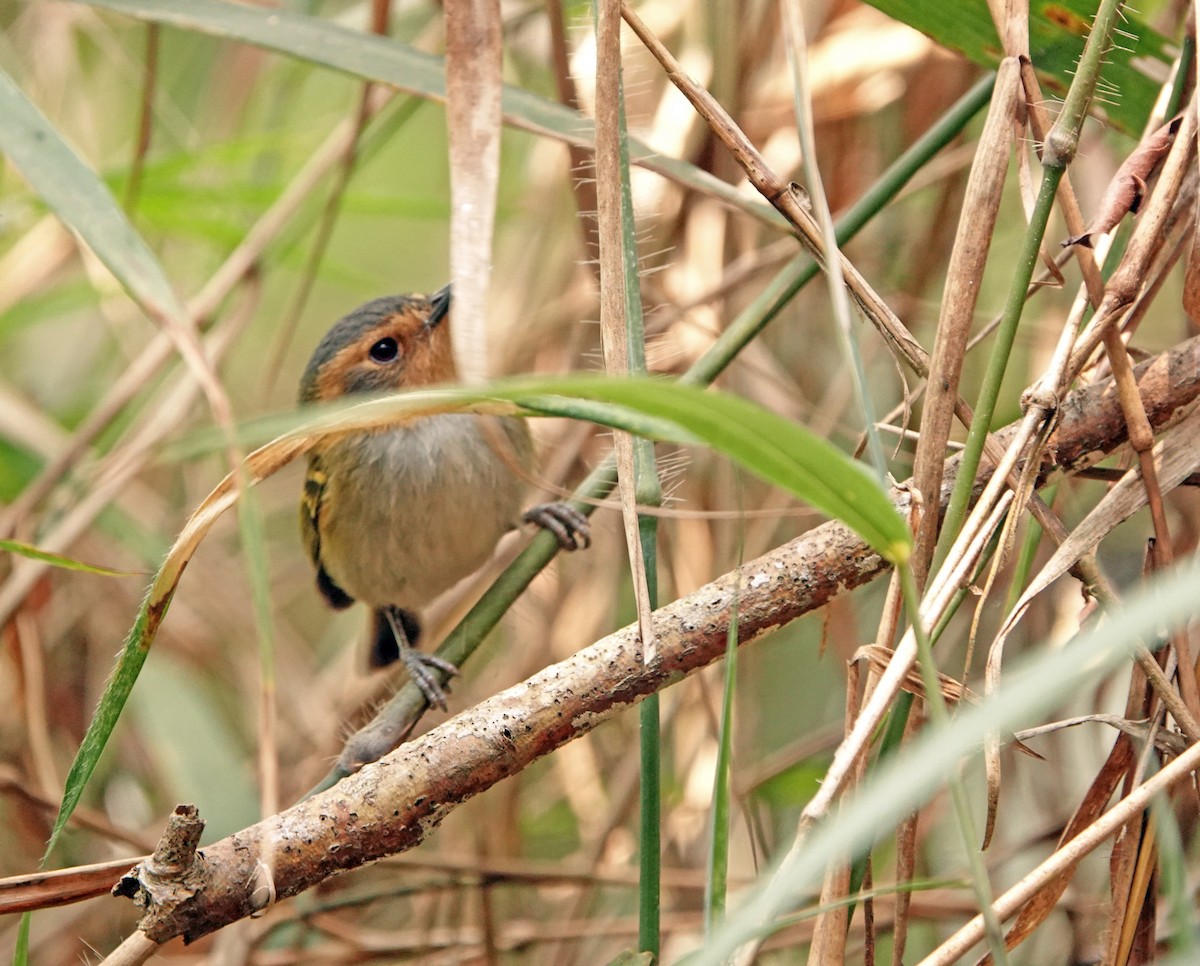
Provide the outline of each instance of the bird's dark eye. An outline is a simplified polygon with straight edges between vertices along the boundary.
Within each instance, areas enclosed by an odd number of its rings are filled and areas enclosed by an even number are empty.
[[[398,343],[395,339],[388,337],[379,340],[370,347],[369,354],[370,358],[377,363],[387,363],[396,359],[399,351]]]

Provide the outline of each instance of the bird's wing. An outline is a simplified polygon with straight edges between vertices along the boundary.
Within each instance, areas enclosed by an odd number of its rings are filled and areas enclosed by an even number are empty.
[[[302,538],[307,552],[317,571],[316,578],[317,586],[329,604],[337,610],[351,605],[355,600],[338,586],[328,574],[323,564],[321,552],[320,517],[326,492],[327,476],[319,456],[313,453],[310,457],[300,504],[300,522]]]
[[[316,565],[320,564],[320,542],[319,520],[327,479],[319,457],[313,454],[309,460],[308,468],[304,483],[300,506],[300,521],[301,533],[305,548],[311,561]]]

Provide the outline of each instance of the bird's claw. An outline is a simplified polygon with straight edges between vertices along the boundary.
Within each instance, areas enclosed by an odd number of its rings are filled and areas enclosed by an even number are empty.
[[[550,532],[556,539],[561,549],[568,551],[588,548],[591,542],[590,529],[587,517],[577,509],[564,502],[553,502],[536,505],[527,510],[522,517],[523,522],[535,524]]]
[[[422,652],[406,645],[400,652],[400,659],[412,679],[430,704],[439,708],[443,711],[448,711],[446,692],[449,688],[441,684],[435,672],[439,671],[449,676],[457,676],[460,672],[456,665],[436,655]]]

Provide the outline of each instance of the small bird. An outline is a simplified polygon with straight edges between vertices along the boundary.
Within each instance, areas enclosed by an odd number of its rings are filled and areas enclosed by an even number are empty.
[[[565,550],[581,549],[591,543],[586,517],[563,503],[540,504],[520,514],[522,478],[532,467],[533,447],[524,419],[449,413],[425,416],[407,424],[328,438],[311,449],[300,510],[302,537],[316,570],[316,585],[332,608],[343,609],[360,600],[374,609],[370,661],[375,668],[400,660],[431,704],[446,710],[446,697],[434,671],[457,674],[451,662],[416,650],[421,628],[418,611],[490,558],[500,537],[521,522],[535,523],[551,531]],[[384,393],[457,381],[448,325],[451,298],[449,285],[431,296],[397,295],[372,300],[337,322],[317,346],[301,378],[300,403],[334,400],[357,393]]]

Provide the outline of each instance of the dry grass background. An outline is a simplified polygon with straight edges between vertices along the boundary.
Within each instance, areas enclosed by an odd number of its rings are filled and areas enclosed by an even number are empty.
[[[342,195],[329,139],[360,111],[360,81],[254,48],[49,0],[0,5],[0,61],[113,188],[185,297],[209,298],[220,266],[259,229],[266,242],[234,281],[201,306],[206,341],[238,419],[289,409],[308,352],[334,319],[377,294],[436,288],[447,279],[448,199],[443,108],[403,98],[382,109]],[[170,944],[159,955],[174,962],[456,962],[601,963],[636,942],[637,719],[627,713],[459,808],[419,850],[343,877],[192,947]],[[139,370],[156,331],[9,168],[0,207],[0,533],[113,568],[152,573],[184,519],[226,470],[220,456],[178,455],[213,418],[177,356]],[[259,670],[253,612],[236,523],[220,523],[193,562],[55,868],[149,852],[176,802],[196,802],[214,839],[257,820]],[[3,558],[0,689],[0,876],[36,869],[69,764],[148,579],[41,570]],[[848,658],[875,635],[885,588],[878,581],[742,652],[736,697],[732,884],[747,884],[788,841],[842,734]],[[918,33],[855,1],[805,4],[819,160],[831,209],[842,211],[976,80],[980,72]],[[588,370],[599,366],[597,285],[572,187],[572,160],[563,144],[510,129],[505,135],[490,319],[500,372]],[[783,231],[646,171],[633,172],[651,367],[681,373],[798,249]],[[345,736],[397,683],[361,671],[360,614],[331,615],[316,597],[296,533],[297,468],[260,487],[278,651],[278,748],[282,800],[291,802],[324,774]],[[800,179],[791,83],[776,4],[696,1],[639,5],[640,15],[724,106],[781,177]],[[451,705],[464,709],[634,619],[619,512],[598,511],[592,550],[554,562],[455,683]],[[815,525],[812,512],[711,454],[659,449],[669,508],[661,523],[661,599],[679,597]],[[663,692],[664,961],[673,961],[700,941],[723,671],[715,666]],[[963,142],[940,153],[845,252],[922,343],[930,348],[978,123]],[[822,284],[801,293],[720,379],[722,384],[853,450],[861,427]],[[1044,761],[1006,757],[1004,807],[986,862],[997,893],[1047,855],[1113,742],[1111,730],[1092,724],[1030,740]],[[949,803],[938,795],[921,809],[913,846],[919,889],[905,912],[911,962],[977,910]],[[742,185],[741,172],[639,44],[627,35],[624,65],[631,128],[656,148]],[[1014,955],[1013,963],[1084,962],[1102,954],[1112,909],[1107,862],[1097,853],[1083,863],[1056,912]],[[124,900],[100,898],[34,916],[33,962],[96,961],[134,928],[136,911]],[[1017,418],[1019,394],[1045,367],[1077,282],[1040,292],[1026,310],[995,422]],[[551,23],[541,3],[505,4],[506,73],[511,82],[555,97]],[[537,423],[543,492],[571,486],[608,451],[606,433],[563,421]],[[1078,629],[1082,600],[1070,577],[1041,595],[1008,646],[1009,657],[1057,645]],[[981,280],[977,325],[999,312],[1024,224],[1011,177],[988,271]],[[1089,213],[1131,143],[1090,122],[1072,178]],[[1154,299],[1131,344],[1136,353],[1157,353],[1191,334],[1174,274]],[[1143,511],[1102,543],[1099,560],[1120,587],[1139,582],[1149,521]],[[895,899],[880,895],[868,944],[860,906],[850,924],[844,962],[889,961]],[[565,7],[572,79],[589,114],[595,42],[586,6]],[[908,390],[882,343],[861,329],[876,409],[886,414]],[[443,29],[437,6],[398,2],[391,13],[396,37],[434,51]],[[1072,696],[1053,717],[1124,710],[1127,673]],[[1052,503],[1070,527],[1104,494],[1105,482],[1064,479]],[[1168,498],[1176,556],[1191,550],[1199,526],[1196,497],[1185,487]],[[770,939],[762,962],[803,962],[814,930],[810,918]],[[961,614],[938,648],[941,670],[960,676],[970,618]],[[148,36],[157,57],[147,145],[138,146]],[[874,852],[874,884],[895,882],[896,844],[886,839]],[[890,435],[892,475],[909,476],[913,443]],[[335,4],[311,12],[360,27],[364,6]],[[1006,608],[999,594],[983,603],[982,635],[993,633]],[[983,364],[968,356],[962,392],[972,399]],[[1180,821],[1189,847],[1195,796],[1179,796]],[[103,428],[81,449],[71,449],[79,428],[103,417]],[[982,767],[965,772],[975,807],[983,808]],[[265,219],[290,189],[296,200],[276,223]],[[981,690],[981,644],[967,683]],[[5,945],[15,936],[16,917],[0,921]]]

